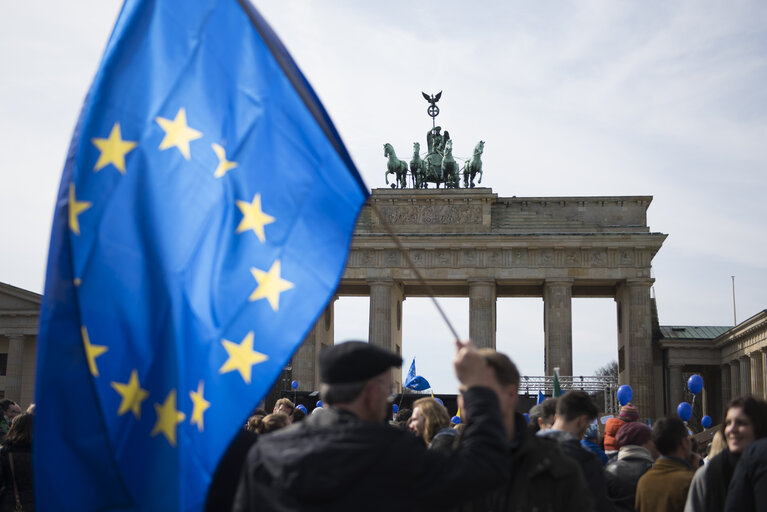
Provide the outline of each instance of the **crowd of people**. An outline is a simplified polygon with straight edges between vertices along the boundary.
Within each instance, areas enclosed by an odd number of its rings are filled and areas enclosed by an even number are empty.
[[[324,407],[301,419],[294,418],[295,405],[283,398],[270,415],[258,410],[246,428],[260,434],[272,432],[254,439],[244,460],[240,458],[230,477],[241,469],[232,510],[380,510],[515,511],[585,511],[690,512],[767,510],[767,403],[751,396],[737,398],[726,406],[722,425],[710,445],[698,446],[687,425],[675,415],[648,422],[631,402],[601,428],[596,421],[599,412],[588,393],[572,390],[531,408],[528,419],[517,410],[520,375],[514,363],[504,354],[459,343],[454,367],[461,385],[459,397],[461,424],[451,424],[447,409],[435,398],[423,397],[391,417],[391,370],[401,365],[401,357],[363,342],[349,342],[325,349],[319,358]],[[268,418],[277,415],[282,418],[274,430]]]
[[[310,412],[285,397],[277,401],[271,412],[257,408],[222,459],[210,487],[205,510],[259,511],[264,510],[440,510],[460,512],[499,511],[734,512],[767,510],[767,402],[751,396],[738,397],[725,406],[723,422],[708,446],[698,446],[687,425],[677,416],[659,418],[650,425],[630,402],[601,429],[596,421],[599,411],[588,394],[574,389],[531,408],[528,419],[518,411],[520,374],[512,361],[503,353],[458,342],[454,368],[461,385],[458,398],[462,422],[452,424],[447,410],[437,398],[423,397],[391,417],[392,369],[401,366],[401,357],[364,342],[348,342],[325,349],[320,355],[321,392],[324,405]],[[23,413],[19,405],[8,399],[0,401],[0,511],[34,510],[32,459],[33,404]]]
[[[21,510],[34,512],[34,494],[32,464],[32,431],[34,412],[34,404],[30,405],[25,413],[15,401],[3,398],[0,402],[0,470],[0,512],[9,512]]]

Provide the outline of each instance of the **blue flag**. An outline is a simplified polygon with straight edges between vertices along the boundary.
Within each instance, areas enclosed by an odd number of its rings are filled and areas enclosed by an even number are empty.
[[[539,390],[538,393],[536,404],[537,405],[541,404],[546,398],[542,390]]]
[[[428,382],[424,377],[416,375],[415,363],[415,359],[413,359],[406,378],[404,386],[409,389],[417,391],[422,391],[430,388],[430,384]]]
[[[39,334],[34,459],[37,510],[201,510],[216,465],[233,436],[268,390],[332,296],[343,271],[356,218],[368,192],[323,107],[279,40],[247,1],[126,0],[81,113],[66,162],[55,211]]]

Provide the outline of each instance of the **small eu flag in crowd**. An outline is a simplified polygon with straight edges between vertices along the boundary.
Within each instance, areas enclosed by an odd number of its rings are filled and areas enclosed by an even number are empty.
[[[342,274],[356,218],[368,192],[322,105],[276,36],[246,0],[126,0],[85,103],[67,158],[55,211],[39,335],[35,432],[36,507],[40,510],[201,510],[214,469],[227,445],[268,390],[332,296]]]
[[[422,391],[430,388],[430,384],[428,382],[424,377],[416,375],[415,358],[414,358],[409,369],[405,382],[404,387],[413,390],[418,391]]]

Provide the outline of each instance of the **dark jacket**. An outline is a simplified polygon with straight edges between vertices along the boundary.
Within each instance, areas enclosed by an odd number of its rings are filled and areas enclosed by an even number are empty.
[[[593,498],[596,510],[600,512],[608,512],[615,511],[612,502],[607,498],[606,486],[602,463],[598,456],[582,446],[579,439],[569,432],[552,429],[540,432],[536,435],[557,441],[563,453],[577,462],[580,466]]]
[[[2,485],[4,490],[0,499],[0,512],[13,512],[16,508],[16,504],[9,455],[12,452],[13,458],[15,479],[23,510],[29,512],[34,512],[34,496],[31,446],[11,446],[5,445],[0,450],[0,470],[2,474]]]
[[[235,499],[234,511],[387,510],[441,509],[468,495],[500,484],[508,477],[503,452],[505,434],[496,395],[488,388],[471,388],[465,394],[467,421],[462,446],[458,451],[447,453],[427,449],[422,440],[403,430],[383,423],[366,422],[345,411],[331,408],[323,414],[310,416],[300,423],[261,437],[249,451]]]
[[[654,461],[649,451],[641,446],[631,445],[621,447],[616,458],[609,462],[604,470],[608,496],[615,506],[616,510],[630,512],[634,511],[636,489],[639,478],[653,466]]]
[[[760,439],[750,444],[743,452],[731,480],[724,510],[728,512],[754,512],[767,510],[767,439]]]
[[[526,429],[526,420],[517,412],[515,424],[516,437],[513,442],[508,444],[506,454],[510,477],[502,486],[490,492],[479,495],[459,507],[460,512],[529,512],[588,511],[593,510],[593,503],[587,485],[580,469],[576,463],[562,453],[556,442],[535,436]]]

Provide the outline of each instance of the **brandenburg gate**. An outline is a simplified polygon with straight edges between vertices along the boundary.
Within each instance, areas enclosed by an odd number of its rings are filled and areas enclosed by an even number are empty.
[[[545,375],[551,375],[557,366],[562,376],[573,374],[572,327],[572,298],[597,297],[615,298],[617,309],[619,383],[632,385],[635,402],[644,418],[662,415],[662,373],[653,366],[650,288],[652,284],[651,262],[667,235],[649,231],[646,215],[652,196],[586,197],[499,197],[489,188],[459,189],[374,189],[358,220],[347,264],[336,296],[370,296],[369,342],[401,354],[402,336],[402,302],[409,296],[427,296],[426,290],[385,228],[384,221],[391,225],[411,259],[436,296],[469,297],[470,336],[478,347],[496,347],[496,298],[501,297],[543,297],[544,307],[544,331]],[[332,300],[293,359],[293,376],[304,389],[320,389],[316,358],[322,346],[333,344],[333,304]],[[400,388],[400,372],[394,372],[395,387]]]

